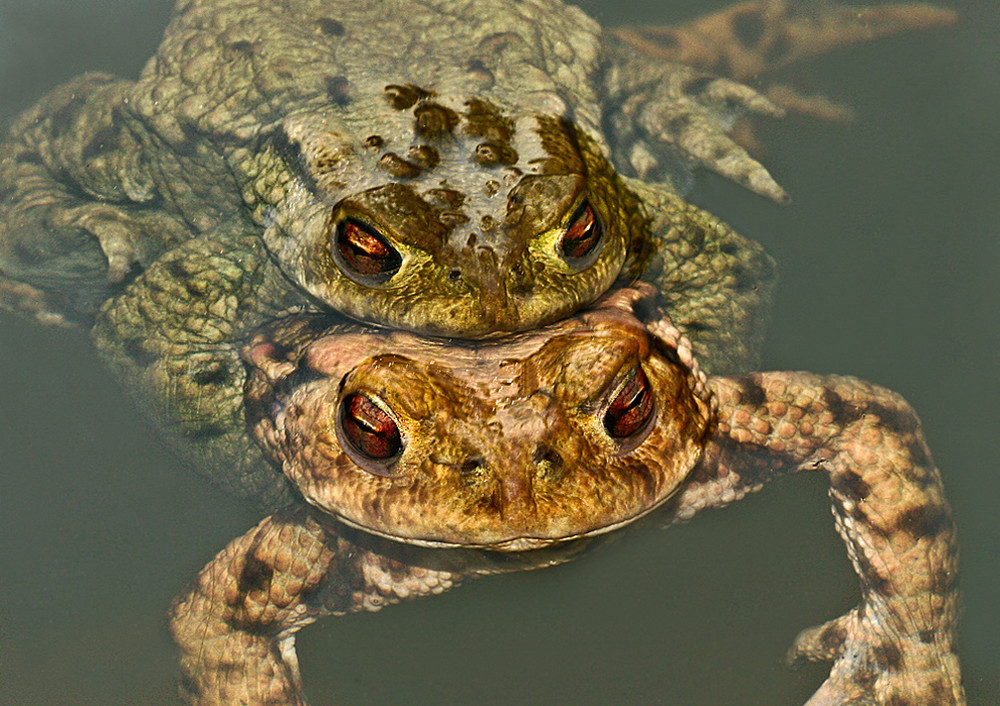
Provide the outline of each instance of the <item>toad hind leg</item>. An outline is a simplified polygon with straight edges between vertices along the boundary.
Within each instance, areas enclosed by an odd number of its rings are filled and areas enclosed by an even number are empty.
[[[860,605],[844,616],[800,635],[792,649],[791,659],[833,660],[832,672],[809,704],[965,704],[955,647],[957,550],[955,531],[941,481],[913,411],[897,394],[853,378],[793,373],[762,373],[739,378],[709,378],[719,409],[718,430],[689,483],[667,508],[667,521],[685,520],[701,509],[729,504],[781,474],[803,470],[821,470],[829,474],[831,500],[836,526],[862,585]]]

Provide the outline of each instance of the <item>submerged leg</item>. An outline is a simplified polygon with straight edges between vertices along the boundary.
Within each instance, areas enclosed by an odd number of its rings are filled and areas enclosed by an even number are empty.
[[[873,703],[965,704],[954,640],[957,615],[957,549],[955,530],[939,476],[912,409],[897,394],[853,378],[791,373],[763,373],[740,378],[710,378],[720,411],[718,430],[699,469],[667,509],[667,521],[685,520],[699,510],[731,503],[780,474],[813,469],[828,473],[834,520],[862,586],[861,603],[846,615],[802,634],[792,648],[791,659],[833,660],[830,676],[810,702],[814,704]]]
[[[161,211],[135,125],[125,109],[130,82],[100,74],[85,74],[54,90],[12,124],[9,135],[0,145],[0,306],[30,316],[46,324],[80,320],[89,321],[102,302],[119,289],[167,244],[189,237],[185,225]]]

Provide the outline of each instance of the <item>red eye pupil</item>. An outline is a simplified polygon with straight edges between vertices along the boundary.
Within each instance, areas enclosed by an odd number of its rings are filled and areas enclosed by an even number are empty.
[[[631,436],[644,428],[653,411],[653,397],[646,377],[641,368],[636,368],[635,374],[614,399],[606,412],[604,422],[607,431],[613,438],[623,438]]]
[[[602,235],[601,226],[592,207],[585,201],[581,206],[563,237],[561,244],[561,250],[564,257],[573,260],[578,260],[586,257],[592,253],[600,243]]]
[[[370,399],[363,394],[352,394],[345,399],[342,406],[342,420],[344,432],[351,443],[359,452],[372,459],[383,460],[397,455],[402,450],[402,442],[397,424],[388,413],[383,410]]]
[[[400,268],[401,256],[383,237],[366,226],[349,218],[338,225],[335,245],[340,262],[356,275],[371,277],[380,280],[388,278]]]

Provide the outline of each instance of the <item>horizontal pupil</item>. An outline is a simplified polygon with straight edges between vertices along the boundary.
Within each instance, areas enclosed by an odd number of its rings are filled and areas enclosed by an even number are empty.
[[[363,395],[352,395],[346,402],[345,428],[352,443],[362,452],[371,458],[384,459],[395,455],[401,447],[401,441],[397,425],[388,414]]]
[[[643,372],[639,369],[633,379],[618,395],[608,410],[604,426],[613,437],[620,438],[628,436],[636,432],[641,425],[645,422],[651,410],[651,399]]]
[[[379,235],[353,221],[349,220],[339,226],[336,246],[345,265],[359,275],[383,275],[393,273],[400,268],[401,258],[398,252]]]

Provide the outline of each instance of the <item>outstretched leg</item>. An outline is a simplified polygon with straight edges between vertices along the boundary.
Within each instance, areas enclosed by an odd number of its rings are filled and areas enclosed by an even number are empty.
[[[718,429],[700,467],[666,510],[667,521],[685,520],[699,510],[731,503],[778,475],[803,470],[819,470],[829,474],[831,500],[836,524],[862,586],[862,602],[846,615],[800,635],[791,651],[791,659],[833,660],[830,676],[811,700],[811,704],[874,703],[964,704],[964,697],[954,645],[957,610],[957,549],[954,526],[939,476],[912,409],[897,394],[853,378],[793,373],[762,373],[740,378],[709,378],[719,409]]]

